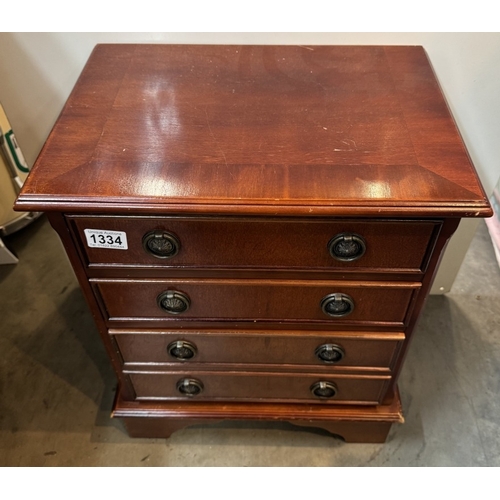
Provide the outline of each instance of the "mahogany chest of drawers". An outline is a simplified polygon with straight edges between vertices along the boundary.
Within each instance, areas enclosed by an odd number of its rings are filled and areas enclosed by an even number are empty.
[[[112,416],[122,418],[131,436],[165,437],[183,426],[227,419],[286,420],[298,425],[322,427],[350,441],[384,441],[392,423],[403,421],[396,380],[444,247],[462,217],[489,216],[490,208],[422,47],[100,45],[95,48],[17,200],[16,209],[45,211],[64,244],[120,382]]]

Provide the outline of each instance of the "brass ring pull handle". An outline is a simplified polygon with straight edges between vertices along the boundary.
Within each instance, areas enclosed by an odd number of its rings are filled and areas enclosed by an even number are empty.
[[[362,257],[366,250],[366,243],[363,237],[359,235],[351,233],[341,233],[333,237],[328,244],[328,249],[331,256],[337,260],[342,261],[354,261]]]
[[[321,361],[328,364],[332,364],[340,362],[344,358],[345,354],[344,350],[341,346],[334,344],[322,344],[316,348],[315,353],[316,357]]]
[[[177,391],[184,396],[191,397],[197,396],[203,391],[204,387],[203,383],[200,380],[192,378],[183,378],[178,381],[176,385]]]
[[[335,397],[338,391],[337,387],[333,382],[325,381],[319,381],[311,385],[310,390],[313,395],[318,398],[323,399],[330,399]]]
[[[322,299],[320,305],[323,312],[327,315],[333,317],[343,317],[348,315],[353,312],[354,308],[354,302],[352,298],[348,295],[343,293],[334,293],[326,296]]]
[[[180,246],[180,242],[174,234],[164,231],[150,231],[144,235],[142,240],[143,248],[152,255],[158,258],[170,258],[175,256],[179,252]]]
[[[185,312],[189,309],[191,302],[188,295],[182,292],[170,290],[167,290],[158,295],[157,300],[158,307],[169,314],[176,315],[181,314]]]
[[[184,361],[189,360],[196,356],[197,352],[196,346],[192,343],[187,341],[181,340],[177,340],[170,343],[167,347],[167,351],[170,356],[175,359],[180,361]]]

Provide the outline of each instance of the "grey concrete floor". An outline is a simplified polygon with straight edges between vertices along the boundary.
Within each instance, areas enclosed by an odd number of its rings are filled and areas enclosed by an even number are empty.
[[[417,330],[399,384],[407,423],[393,426],[386,444],[347,444],[319,430],[309,431],[286,424],[225,423],[190,428],[175,432],[169,440],[130,439],[119,422],[109,418],[116,382],[91,317],[59,241],[43,217],[31,226],[6,239],[6,243],[21,258],[18,265],[0,267],[0,466],[489,466],[500,466],[500,275],[485,224],[481,223],[451,293],[429,298]]]

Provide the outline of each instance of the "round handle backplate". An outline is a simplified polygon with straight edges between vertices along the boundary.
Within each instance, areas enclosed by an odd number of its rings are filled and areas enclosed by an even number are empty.
[[[328,244],[328,249],[331,256],[337,260],[342,261],[353,261],[357,260],[363,256],[366,250],[366,243],[363,237],[359,235],[351,233],[340,233],[333,237]]]
[[[343,317],[348,315],[353,312],[354,308],[354,302],[352,298],[348,295],[343,293],[333,293],[324,297],[321,301],[320,305],[323,312],[327,315],[333,317]]]
[[[145,234],[142,240],[142,243],[145,250],[152,255],[158,258],[165,258],[165,259],[174,257],[179,251],[180,247],[180,241],[173,233],[157,230],[155,231],[151,231]]]
[[[175,359],[180,361],[184,361],[189,360],[196,356],[197,352],[196,346],[192,343],[187,341],[181,340],[177,340],[170,343],[167,347],[167,351],[169,355]]]
[[[337,386],[333,382],[325,381],[319,381],[311,385],[310,390],[313,395],[318,398],[323,399],[330,399],[335,397],[338,391]]]
[[[177,381],[176,388],[179,393],[185,396],[192,397],[199,395],[203,391],[204,387],[203,383],[200,380],[192,378],[184,378]]]
[[[321,361],[328,364],[334,364],[339,362],[343,359],[345,355],[345,351],[341,346],[334,344],[322,344],[316,348],[315,353],[316,357]]]
[[[189,309],[191,302],[189,296],[183,292],[175,291],[171,290],[167,290],[158,295],[157,300],[158,305],[163,311],[173,315],[181,314],[185,312]]]

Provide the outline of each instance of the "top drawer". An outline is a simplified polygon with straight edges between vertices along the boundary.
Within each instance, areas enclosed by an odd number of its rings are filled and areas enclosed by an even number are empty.
[[[436,221],[375,221],[280,218],[196,217],[145,217],[69,216],[70,225],[80,244],[89,267],[130,267],[183,269],[188,268],[228,270],[240,269],[311,270],[326,271],[423,272],[440,223]],[[96,233],[92,236],[86,236],[85,229],[126,233],[127,249],[121,249],[116,245],[107,248],[95,246],[101,241],[107,244],[105,237]]]

